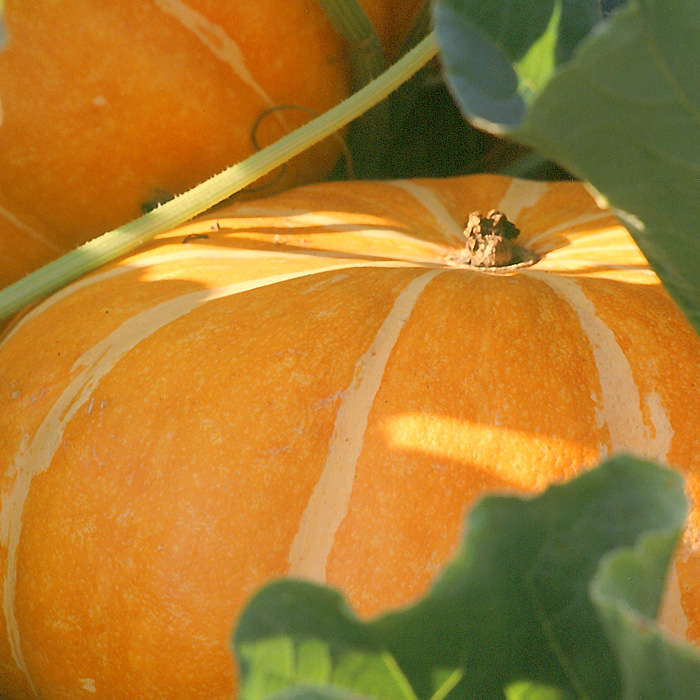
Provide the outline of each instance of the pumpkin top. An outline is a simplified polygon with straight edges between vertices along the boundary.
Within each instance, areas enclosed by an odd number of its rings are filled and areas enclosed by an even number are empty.
[[[552,273],[565,275],[609,278],[639,284],[661,284],[632,238],[610,211],[600,208],[583,184],[576,182],[534,182],[490,174],[440,179],[419,179],[376,182],[329,182],[303,186],[259,200],[226,203],[167,233],[161,234],[134,254],[103,268],[57,293],[25,315],[32,317],[76,289],[107,278],[129,274],[136,280],[181,280],[211,289],[230,283],[232,260],[245,260],[252,279],[262,269],[269,275],[288,276],[309,268],[342,269],[371,266],[444,268],[499,275]],[[518,259],[504,268],[479,267],[463,261],[465,245],[464,223],[473,211],[500,210],[519,231]]]
[[[283,253],[344,256],[344,263],[381,261],[454,267],[457,260],[464,264],[465,226],[473,212],[500,211],[510,227],[504,238],[514,241],[513,230],[518,229],[518,245],[531,253],[532,270],[620,278],[641,283],[659,282],[629,233],[609,210],[601,208],[583,184],[576,182],[535,182],[488,174],[461,178],[400,180],[384,182],[323,183],[301,187],[260,200],[223,205],[166,234],[161,235],[128,260],[138,265],[150,258],[155,247],[160,253],[181,251],[181,244],[196,243],[197,252],[189,250],[187,258],[234,248],[239,250],[252,247]]]

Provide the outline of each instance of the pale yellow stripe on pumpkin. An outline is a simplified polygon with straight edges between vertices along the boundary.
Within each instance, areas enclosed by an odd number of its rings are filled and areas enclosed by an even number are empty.
[[[566,301],[576,314],[583,332],[589,341],[599,378],[602,396],[598,398],[598,417],[601,425],[606,425],[611,440],[609,446],[601,446],[601,458],[619,451],[631,452],[639,456],[666,461],[670,449],[674,431],[658,394],[652,394],[642,397],[637,387],[631,367],[612,331],[598,316],[594,305],[584,293],[576,279],[533,273],[544,282],[561,298]],[[644,405],[651,418],[652,426],[646,426],[644,419]]]
[[[357,464],[361,454],[370,411],[382,381],[386,365],[403,328],[425,288],[441,271],[435,270],[418,276],[400,293],[369,347],[356,364],[353,379],[343,393],[343,401],[338,411],[323,470],[300,521],[299,529],[290,548],[289,561],[289,574],[320,582],[325,582],[327,563],[336,533],[348,510]]]
[[[510,221],[516,222],[523,209],[535,206],[548,190],[551,184],[546,182],[541,182],[513,179],[500,202],[493,207],[503,212]]]
[[[184,294],[147,309],[130,318],[80,357],[72,369],[76,373],[35,433],[31,443],[23,444],[13,461],[12,471],[15,475],[14,487],[4,496],[0,510],[0,542],[7,550],[7,567],[4,581],[3,606],[9,643],[15,663],[32,684],[23,655],[20,632],[15,612],[15,593],[17,578],[17,556],[21,536],[23,511],[34,477],[47,469],[61,443],[64,430],[81,406],[85,405],[103,377],[131,350],[166,325],[189,313],[205,302],[310,275],[351,266],[346,263],[310,270],[304,270]]]
[[[199,12],[180,0],[154,0],[155,4],[165,13],[173,17],[187,30],[193,34],[220,60],[230,66],[234,73],[246,84],[270,107],[274,107],[275,103],[246,67],[245,57],[238,44],[226,32],[220,25],[212,22]],[[274,116],[284,125],[283,117],[277,111]]]
[[[82,289],[131,272],[136,269],[151,269],[160,265],[176,262],[188,262],[198,259],[213,259],[220,261],[238,259],[281,258],[280,253],[250,250],[230,249],[216,247],[205,249],[198,246],[194,246],[183,251],[157,255],[153,255],[149,250],[141,256],[137,255],[126,263],[79,279],[68,286],[56,292],[25,314],[3,339],[1,344],[5,343],[27,323],[67,297]]]
[[[566,238],[575,246],[578,235],[584,235],[587,243],[591,238],[600,236],[605,238],[618,240],[620,236],[620,226],[608,226],[593,234],[590,229],[598,222],[604,222],[610,219],[611,215],[609,211],[597,211],[590,214],[586,214],[565,220],[561,223],[535,234],[528,236],[527,241],[528,245],[532,245],[539,253],[548,252],[552,243],[556,243],[559,237],[569,231],[573,232]],[[582,234],[577,234],[576,230],[580,230]]]
[[[4,207],[0,206],[0,215],[16,227],[27,234],[31,238],[42,243],[44,245],[58,254],[66,253],[66,249],[56,244],[55,242],[38,232],[30,226],[25,223],[15,215]]]
[[[441,229],[457,241],[464,241],[463,235],[464,223],[460,224],[450,213],[438,196],[430,189],[410,180],[394,180],[387,183],[405,191],[414,197],[423,207],[427,211],[431,214],[438,228]]]
[[[668,572],[658,616],[658,620],[663,630],[682,642],[686,642],[686,635],[688,627],[688,621],[682,607],[677,569],[674,563]]]

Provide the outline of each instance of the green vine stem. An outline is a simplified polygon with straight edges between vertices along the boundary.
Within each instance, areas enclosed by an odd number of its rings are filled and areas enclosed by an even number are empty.
[[[431,26],[431,2],[428,0],[424,0],[415,17],[411,27],[401,46],[400,54],[402,55],[415,47],[430,32]]]
[[[318,0],[337,31],[342,35],[348,45],[353,69],[353,90],[357,91],[383,72],[386,66],[382,45],[373,26],[362,7],[356,0]]]
[[[340,104],[255,154],[139,218],[86,243],[0,291],[0,321],[35,301],[108,262],[128,253],[159,234],[168,231],[226,199],[316,143],[337,131],[385,98],[413,75],[437,54],[438,48],[436,37],[431,33],[420,43],[374,80]]]
[[[383,47],[375,28],[358,0],[317,0],[336,29],[344,39],[348,48],[352,72],[352,91],[356,92],[360,90],[372,80],[382,74],[387,67]],[[365,177],[373,177],[376,172],[376,163],[384,163],[387,144],[390,142],[391,114],[388,100],[384,100],[366,112],[352,124],[346,135],[346,144],[352,155],[352,161],[345,160],[350,167],[347,174],[358,172]]]

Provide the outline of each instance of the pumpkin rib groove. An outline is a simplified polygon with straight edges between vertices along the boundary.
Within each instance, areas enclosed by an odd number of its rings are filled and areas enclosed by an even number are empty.
[[[650,404],[640,394],[630,365],[613,332],[597,314],[595,306],[574,279],[543,275],[541,279],[574,311],[579,322],[582,334],[588,339],[597,371],[601,393],[598,412],[601,422],[608,430],[610,442],[608,454],[612,454],[621,449],[629,450],[645,457],[667,461],[673,436],[668,418],[657,396],[654,413],[659,425],[653,425],[656,434],[652,437],[643,422],[642,403]]]
[[[362,452],[369,415],[383,378],[387,362],[404,326],[425,288],[443,270],[436,270],[420,275],[409,283],[399,295],[378,330],[372,342],[356,363],[351,384],[343,391],[343,399],[338,410],[323,470],[300,521],[299,529],[290,548],[290,574],[325,582],[327,561],[338,529],[348,509],[355,475],[355,468]]]

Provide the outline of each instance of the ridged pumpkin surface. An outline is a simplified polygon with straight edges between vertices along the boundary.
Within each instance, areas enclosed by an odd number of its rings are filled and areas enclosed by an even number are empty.
[[[700,343],[663,290],[625,230],[576,183],[536,183],[491,176],[452,179],[312,185],[264,200],[221,209],[160,238],[141,252],[75,283],[33,309],[8,330],[0,347],[0,580],[2,587],[0,695],[7,700],[30,697],[32,688],[41,698],[227,698],[236,684],[227,640],[241,606],[254,589],[272,576],[291,574],[342,586],[355,608],[367,615],[411,600],[424,590],[458,542],[465,511],[476,496],[490,490],[531,492],[576,474],[612,452],[625,450],[671,462],[687,474],[689,493],[698,499]],[[456,266],[448,261],[463,245],[462,230],[469,212],[499,208],[521,228],[521,244],[542,256],[535,265],[497,274]],[[676,565],[680,583],[669,588],[670,623],[682,631],[684,616],[670,620],[681,597],[691,639],[700,637],[697,582],[698,514],[694,512]]]
[[[9,41],[0,54],[0,280],[2,287],[56,255],[53,245],[65,250],[141,215],[141,206],[185,190],[255,152],[254,137],[261,148],[341,101],[350,91],[350,69],[347,47],[316,0],[121,0],[112,3],[87,0],[7,0],[3,6]],[[361,0],[388,53],[393,55],[407,31],[421,0]],[[277,187],[320,179],[332,168],[340,152],[339,141],[333,137],[289,163]],[[51,239],[41,255],[28,256],[20,241],[14,242],[18,230],[30,246],[47,233]],[[300,107],[273,111],[256,124],[265,112],[283,104]],[[17,274],[16,261],[26,258],[28,267]]]

